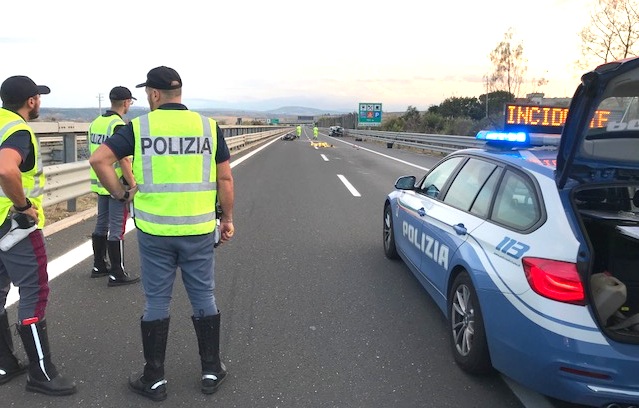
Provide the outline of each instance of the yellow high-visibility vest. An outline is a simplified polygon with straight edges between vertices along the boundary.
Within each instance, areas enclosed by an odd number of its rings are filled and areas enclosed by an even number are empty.
[[[38,227],[43,228],[45,221],[45,217],[42,204],[44,191],[45,179],[41,157],[39,153],[39,142],[30,126],[26,123],[22,117],[15,113],[4,108],[0,108],[0,147],[8,137],[17,131],[21,130],[25,130],[29,132],[34,151],[34,166],[26,171],[21,173],[22,184],[25,196],[37,207],[39,219]],[[0,187],[0,220],[5,220],[13,203],[5,194]]]
[[[216,224],[215,203],[217,194],[215,157],[217,148],[217,128],[216,121],[189,110],[178,110],[158,109],[132,120],[135,144],[133,159],[133,172],[138,188],[134,201],[133,217],[137,228],[149,234],[163,236],[178,236],[199,235],[213,232]]]
[[[88,133],[88,139],[90,154],[92,154],[105,140],[113,135],[114,128],[119,125],[125,125],[125,123],[119,115],[106,116],[101,116],[95,119],[90,125]],[[110,195],[107,189],[103,187],[92,167],[90,167],[90,172],[91,190],[101,195]],[[119,179],[122,175],[122,169],[117,161],[113,166]]]

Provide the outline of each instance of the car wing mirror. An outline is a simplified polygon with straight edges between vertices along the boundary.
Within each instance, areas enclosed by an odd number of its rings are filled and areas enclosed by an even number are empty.
[[[395,188],[397,189],[404,190],[414,190],[415,188],[416,177],[414,176],[405,176],[398,178],[395,184]]]

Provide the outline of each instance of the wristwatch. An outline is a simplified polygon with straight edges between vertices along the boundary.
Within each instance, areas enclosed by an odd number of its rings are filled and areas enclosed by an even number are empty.
[[[125,190],[123,197],[118,200],[121,202],[126,202],[127,200],[130,196],[130,194],[128,190]]]
[[[32,204],[28,197],[26,197],[26,205],[23,207],[19,207],[14,204],[14,207],[17,212],[23,212],[27,210],[32,207]]]

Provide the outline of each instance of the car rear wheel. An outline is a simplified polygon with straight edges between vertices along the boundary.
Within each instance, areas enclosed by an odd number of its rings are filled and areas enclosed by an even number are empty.
[[[393,221],[391,207],[390,205],[386,205],[384,210],[383,231],[383,240],[385,256],[390,259],[397,259],[399,258],[396,247],[393,229]]]
[[[448,308],[450,312],[450,324],[451,344],[455,362],[465,371],[472,374],[482,374],[492,372],[492,367],[486,337],[483,319],[477,295],[469,275],[464,271],[455,278],[448,299]]]

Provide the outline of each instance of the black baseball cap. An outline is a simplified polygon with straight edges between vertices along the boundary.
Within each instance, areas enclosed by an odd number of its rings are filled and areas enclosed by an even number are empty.
[[[117,100],[126,100],[130,99],[137,100],[134,96],[133,98],[131,91],[127,88],[122,86],[115,86],[110,92],[109,96],[110,100],[114,101]]]
[[[182,81],[178,73],[174,69],[164,66],[160,66],[150,70],[147,74],[147,78],[146,82],[136,85],[136,88],[147,87],[163,90],[168,90],[177,89],[182,87]]]
[[[4,81],[0,87],[0,97],[4,103],[20,103],[24,102],[29,98],[39,94],[50,94],[50,87],[42,85],[36,85],[35,82],[26,76],[11,76]]]

